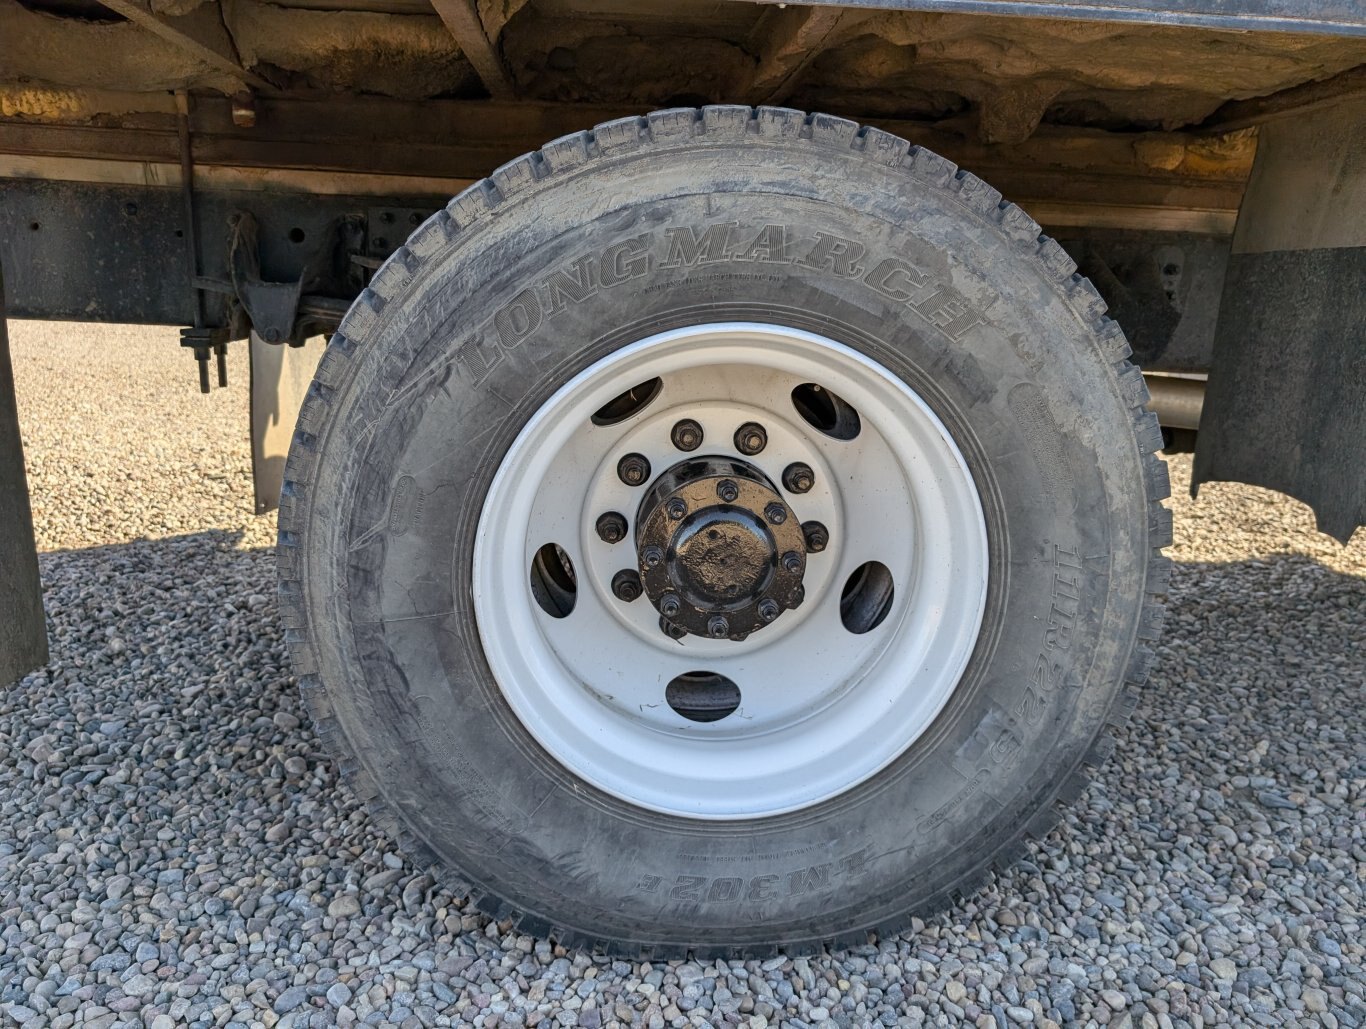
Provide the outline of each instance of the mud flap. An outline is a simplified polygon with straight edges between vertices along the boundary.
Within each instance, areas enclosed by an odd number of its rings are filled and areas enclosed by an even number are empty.
[[[267,343],[253,332],[250,337],[250,369],[251,387],[250,410],[253,474],[256,514],[263,514],[278,507],[285,463],[299,409],[327,344],[322,336],[310,338],[300,347]]]
[[[1366,99],[1357,99],[1262,125],[1252,174],[1240,210],[1222,298],[1213,359],[1195,452],[1192,493],[1205,481],[1233,480],[1276,489],[1306,502],[1315,512],[1319,529],[1345,542],[1366,520],[1366,256]]]
[[[8,341],[3,276],[0,271],[0,687],[47,663],[48,650],[37,555],[26,477]]]

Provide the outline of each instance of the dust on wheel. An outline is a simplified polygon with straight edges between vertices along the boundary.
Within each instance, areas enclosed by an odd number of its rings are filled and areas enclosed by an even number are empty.
[[[418,857],[438,863],[491,913],[570,944],[638,954],[750,955],[862,942],[968,890],[1054,821],[1056,805],[1106,751],[1105,724],[1125,714],[1160,622],[1169,526],[1157,429],[1122,337],[1061,250],[991,188],[921,148],[839,119],[766,108],[712,107],[624,119],[547,145],[457,197],[382,268],[335,335],[301,415],[281,509],[281,593],[305,696],[356,787]]]

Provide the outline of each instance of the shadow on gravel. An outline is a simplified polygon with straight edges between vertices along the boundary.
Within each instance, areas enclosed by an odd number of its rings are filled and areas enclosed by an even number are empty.
[[[210,984],[262,980],[270,999],[296,984],[290,968],[338,968],[352,955],[384,949],[387,961],[468,959],[445,993],[462,996],[473,963],[514,965],[528,956],[483,917],[402,860],[339,779],[307,722],[287,663],[274,600],[274,558],[270,548],[239,549],[239,533],[215,531],[42,556],[53,662],[0,694],[0,920],[30,942],[0,953],[0,984],[10,983],[21,952],[31,969],[70,954],[74,935],[82,964],[111,974],[92,976],[86,1002],[131,1012],[145,1002],[122,981],[135,959],[159,962],[161,979],[203,975]],[[952,961],[1018,998],[1045,997],[1050,1019],[1096,1018],[1103,983],[1128,995],[1135,1024],[1146,1010],[1212,1020],[1315,1010],[1323,1000],[1344,1024],[1366,1023],[1362,939],[1366,730],[1361,688],[1366,675],[1366,580],[1333,572],[1305,556],[1283,555],[1228,564],[1176,564],[1165,638],[1132,720],[1117,731],[1117,750],[1057,830],[979,894],[903,936],[857,952],[869,961],[923,962],[952,938]],[[316,1005],[330,980],[323,975],[307,995]]]

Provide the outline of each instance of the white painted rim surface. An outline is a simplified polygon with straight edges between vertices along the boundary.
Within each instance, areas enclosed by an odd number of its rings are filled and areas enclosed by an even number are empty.
[[[679,816],[717,820],[763,817],[799,810],[844,792],[887,766],[930,726],[957,687],[979,634],[987,592],[988,554],[985,520],[969,468],[941,421],[903,381],[858,352],[817,334],[769,324],[715,323],[664,332],[620,349],[567,382],[529,421],[506,454],[482,507],[473,564],[474,609],[485,654],[502,693],[527,730],[562,766],[599,789],[635,806]],[[628,452],[646,455],[654,477],[685,457],[738,456],[731,437],[745,420],[763,424],[770,442],[751,462],[776,484],[788,463],[803,460],[815,470],[816,486],[807,494],[782,496],[802,521],[819,520],[830,530],[827,549],[807,556],[804,603],[740,642],[664,635],[648,596],[624,603],[610,589],[614,573],[637,565],[633,537],[637,507],[648,486],[629,488],[616,475],[617,462]],[[676,676],[695,671],[717,672],[740,687],[739,708],[717,721],[693,722],[666,703],[666,687]],[[893,574],[894,600],[883,622],[861,635],[848,631],[841,617],[841,593],[855,568],[879,561]],[[561,546],[572,563],[577,589],[569,615],[554,618],[539,606],[529,581],[533,557],[548,542]],[[857,409],[862,429],[853,440],[833,439],[808,423],[793,405],[792,390],[802,383],[817,383]],[[595,426],[590,416],[612,398],[657,375],[663,388],[644,409],[615,425]],[[625,514],[632,528],[626,540],[611,546],[597,537],[595,519],[609,509]],[[682,417],[701,422],[706,440],[690,455],[671,444],[670,429]]]

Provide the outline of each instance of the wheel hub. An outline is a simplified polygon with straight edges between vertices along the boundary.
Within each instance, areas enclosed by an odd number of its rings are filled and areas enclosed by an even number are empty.
[[[697,635],[740,641],[775,620],[784,610],[800,605],[804,595],[802,580],[806,565],[806,548],[801,525],[772,482],[750,462],[721,457],[682,460],[662,473],[645,493],[635,521],[638,565],[645,591],[667,625]]]

